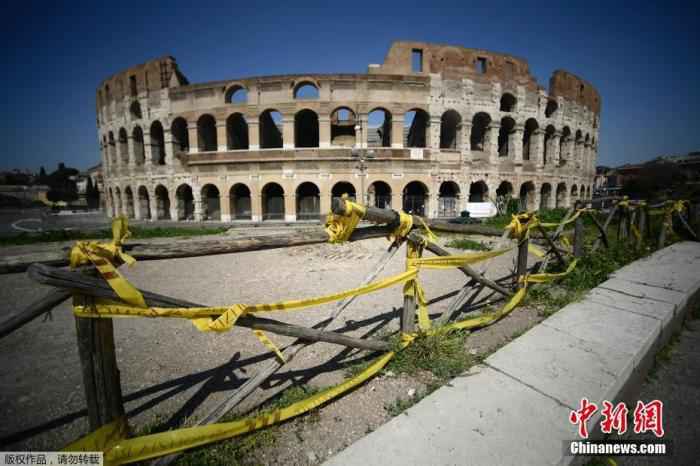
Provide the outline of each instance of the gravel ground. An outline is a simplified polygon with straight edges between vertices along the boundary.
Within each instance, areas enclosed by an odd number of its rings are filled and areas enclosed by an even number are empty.
[[[132,427],[138,428],[164,422],[178,423],[196,419],[246,380],[270,355],[249,330],[237,328],[224,334],[201,334],[189,322],[176,319],[114,319],[116,348],[126,406]],[[314,296],[359,285],[389,244],[381,238],[348,245],[319,245],[205,257],[140,262],[124,273],[134,284],[148,290],[205,304],[256,303]],[[67,303],[54,310],[51,321],[37,320],[0,341],[0,419],[0,445],[5,449],[55,450],[87,432],[86,411],[75,341],[74,321]],[[318,411],[311,423],[307,416],[277,428],[275,444],[256,452],[255,461],[270,464],[316,464],[385,422],[390,416],[384,408],[396,399],[424,390],[426,378],[383,375]],[[346,366],[356,363],[363,355],[333,345],[318,343],[301,352],[285,370],[277,374],[253,396],[262,402],[293,383],[322,387],[343,381]],[[344,328],[351,336],[363,336],[398,328],[396,312],[402,305],[402,293],[396,287],[358,298],[337,321],[335,328]],[[471,354],[487,353],[542,319],[533,309],[521,308],[494,326],[472,334],[466,341]],[[466,278],[458,271],[423,271],[420,276],[429,300],[431,315],[444,311]],[[0,318],[40,294],[40,290],[22,274],[0,275]],[[271,313],[269,317],[309,327],[327,317],[331,305],[292,313]],[[514,258],[509,253],[493,260],[487,276],[496,277],[509,273]],[[398,273],[404,269],[403,251],[398,252],[381,276]],[[269,335],[281,347],[292,339]]]

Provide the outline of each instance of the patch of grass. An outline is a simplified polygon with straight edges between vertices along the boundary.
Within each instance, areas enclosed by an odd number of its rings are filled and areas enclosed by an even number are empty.
[[[455,239],[445,244],[445,246],[453,248],[462,249],[481,251],[486,251],[491,249],[482,243],[477,241],[472,240],[467,238],[461,238],[459,239]]]
[[[23,232],[17,235],[0,238],[0,246],[21,245],[25,245],[41,243],[84,240],[89,240],[110,239],[112,235],[111,229],[102,229],[98,230],[85,231],[75,230],[54,230],[36,233],[31,233]],[[224,233],[229,229],[226,227],[194,227],[190,228],[182,227],[135,227],[133,226],[128,229],[132,232],[131,239],[141,239],[171,237],[187,237],[211,235]]]
[[[465,341],[467,334],[461,331],[451,331],[438,330],[433,334],[420,334],[410,346],[398,352],[388,365],[387,368],[397,373],[404,373],[412,376],[420,371],[431,372],[437,379],[445,381],[464,372],[473,364],[473,360],[465,350]]]

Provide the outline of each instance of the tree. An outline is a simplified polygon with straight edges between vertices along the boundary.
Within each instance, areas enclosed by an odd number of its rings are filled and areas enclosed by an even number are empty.
[[[47,182],[49,189],[47,195],[47,199],[52,202],[64,202],[69,203],[78,199],[78,193],[75,178],[79,173],[77,169],[67,167],[62,163],[60,163],[57,170],[47,176]]]
[[[45,170],[43,166],[41,166],[40,169],[37,181],[38,184],[46,184],[47,182],[47,175]]]
[[[89,209],[99,208],[99,198],[100,196],[99,191],[96,186],[92,182],[92,180],[89,176],[87,180],[86,193],[86,201]]]

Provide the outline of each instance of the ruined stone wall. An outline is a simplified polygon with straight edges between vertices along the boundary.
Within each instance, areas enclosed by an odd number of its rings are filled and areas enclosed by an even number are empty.
[[[102,82],[97,92],[97,116],[108,211],[144,219],[293,220],[310,218],[329,210],[331,197],[346,192],[368,202],[421,213],[431,217],[457,215],[468,203],[510,192],[530,208],[566,206],[575,198],[590,196],[597,156],[600,98],[592,85],[569,73],[557,70],[551,78],[549,93],[535,82],[524,59],[487,51],[413,42],[394,42],[382,65],[370,65],[368,74],[289,75],[257,77],[190,85],[172,57],[165,57],[126,70]],[[384,123],[372,122],[380,109],[384,112]]]

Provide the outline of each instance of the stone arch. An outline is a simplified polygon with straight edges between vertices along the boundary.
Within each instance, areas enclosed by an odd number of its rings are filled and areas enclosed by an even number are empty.
[[[543,183],[540,190],[540,204],[539,209],[542,210],[552,208],[553,197],[552,194],[552,187],[550,183]]]
[[[229,86],[225,93],[225,103],[232,104],[246,104],[248,101],[248,91],[246,87],[240,84],[234,84]]]
[[[150,196],[146,187],[142,185],[138,187],[137,192],[139,207],[140,215],[140,219],[151,219],[153,214],[150,209]]]
[[[548,99],[545,109],[545,116],[546,118],[550,118],[555,115],[558,109],[558,104],[556,100],[552,99]]]
[[[294,85],[293,96],[294,100],[318,100],[320,96],[319,90],[319,86],[315,83],[311,81],[305,80]]]
[[[133,152],[134,158],[134,162],[136,166],[141,166],[145,164],[144,136],[143,131],[140,126],[136,125],[132,130]]]
[[[335,146],[350,147],[354,146],[356,142],[356,132],[355,127],[357,122],[355,113],[351,108],[344,106],[335,109],[331,114],[330,122],[331,130],[331,144]]]
[[[130,105],[129,110],[130,115],[132,119],[141,119],[142,117],[142,112],[140,104],[138,100],[134,100]]]
[[[112,165],[116,166],[118,162],[117,159],[116,145],[113,131],[109,131],[108,136],[108,151],[110,162]]]
[[[487,137],[490,130],[490,126],[492,121],[489,114],[482,112],[478,112],[472,119],[472,124],[470,140],[470,147],[472,151],[484,151],[487,141]]]
[[[190,185],[186,183],[182,183],[176,190],[177,212],[177,220],[193,220],[195,212],[193,191]]]
[[[126,186],[124,190],[125,201],[126,207],[126,213],[127,217],[133,219],[135,216],[135,212],[134,197],[133,192],[130,186]]]
[[[188,125],[186,120],[181,117],[176,117],[171,124],[171,134],[173,139],[174,153],[183,153],[188,152],[190,147]]]
[[[514,190],[512,183],[508,181],[502,181],[499,185],[496,191],[496,196],[499,197],[505,197],[510,196],[512,197]]]
[[[424,110],[417,107],[406,112],[404,116],[404,130],[405,146],[411,148],[423,148],[427,147],[428,128],[430,119],[429,114]]]
[[[516,97],[512,94],[506,91],[501,97],[500,102],[500,106],[499,108],[501,112],[515,112],[516,110],[517,101]]]
[[[283,133],[281,128],[283,124],[283,116],[277,109],[267,109],[260,114],[259,119],[260,147],[264,149],[275,148],[283,148]]]
[[[220,192],[217,186],[213,184],[206,184],[201,188],[202,218],[205,220],[210,220],[221,221],[221,215]]]
[[[570,195],[570,203],[571,205],[575,205],[575,203],[578,199],[578,186],[574,183],[571,188]]]
[[[510,135],[515,129],[515,120],[510,117],[505,117],[501,119],[498,140],[498,151],[499,157],[507,157],[512,154],[511,148]]]
[[[170,202],[168,190],[164,185],[160,184],[155,187],[154,193],[156,200],[156,206],[155,219],[171,219],[170,208]]]
[[[233,113],[227,118],[226,123],[227,145],[227,150],[248,150],[249,146],[249,140],[248,125],[243,114],[239,113]]]
[[[261,190],[262,210],[262,217],[263,221],[272,220],[285,220],[285,213],[284,190],[278,183],[270,182],[265,185]]]
[[[567,188],[565,182],[561,182],[557,186],[556,195],[556,199],[555,208],[561,208],[566,207],[566,198]]]
[[[438,200],[438,217],[455,217],[458,215],[459,209],[460,189],[458,184],[453,181],[445,181],[440,184]]]
[[[488,202],[489,191],[488,186],[485,181],[479,180],[470,184],[469,195],[469,202]]]
[[[368,132],[367,136],[368,146],[373,147],[391,147],[392,123],[392,114],[385,108],[378,107],[371,110],[368,114]]]
[[[304,109],[299,111],[295,115],[294,125],[295,131],[295,147],[303,148],[308,147],[319,147],[319,121],[317,113],[309,109]]]
[[[523,132],[523,160],[531,160],[532,156],[534,156],[533,141],[533,136],[538,129],[539,129],[539,125],[536,119],[531,118],[526,121]]]
[[[526,181],[521,185],[519,193],[520,205],[521,210],[526,211],[532,211],[537,209],[536,201],[535,197],[536,190],[534,182],[530,181]]]
[[[368,189],[368,198],[369,196],[368,204],[380,208],[384,208],[391,209],[391,202],[392,192],[391,187],[388,183],[378,180],[371,183]]]
[[[127,132],[125,128],[121,127],[118,132],[118,145],[120,161],[123,166],[126,166],[129,162],[128,139]]]
[[[462,119],[460,114],[454,110],[450,109],[443,113],[441,118],[440,135],[440,148],[449,149],[459,149],[461,144]]]
[[[296,196],[296,220],[319,220],[320,216],[320,191],[317,185],[311,182],[307,181],[298,185],[295,192]]]
[[[165,165],[166,161],[164,134],[163,125],[157,120],[151,124],[150,131],[151,153],[151,161],[153,165]]]
[[[411,181],[405,185],[402,192],[403,196],[402,210],[405,212],[421,216],[425,216],[427,212],[427,208],[429,191],[426,185],[419,181]]]
[[[230,188],[229,193],[230,212],[232,220],[252,220],[252,211],[251,192],[248,186],[242,183],[236,183]]]
[[[348,198],[352,200],[357,200],[357,194],[355,186],[351,182],[345,181],[339,181],[332,186],[331,193],[331,198],[341,198],[345,194],[347,194]]]
[[[568,149],[570,145],[571,131],[568,126],[564,126],[560,139],[560,160],[565,161],[569,161],[570,155],[568,152]]]
[[[197,123],[198,148],[199,152],[212,152],[218,149],[217,133],[216,124],[216,119],[210,114],[203,114],[198,118]]]

